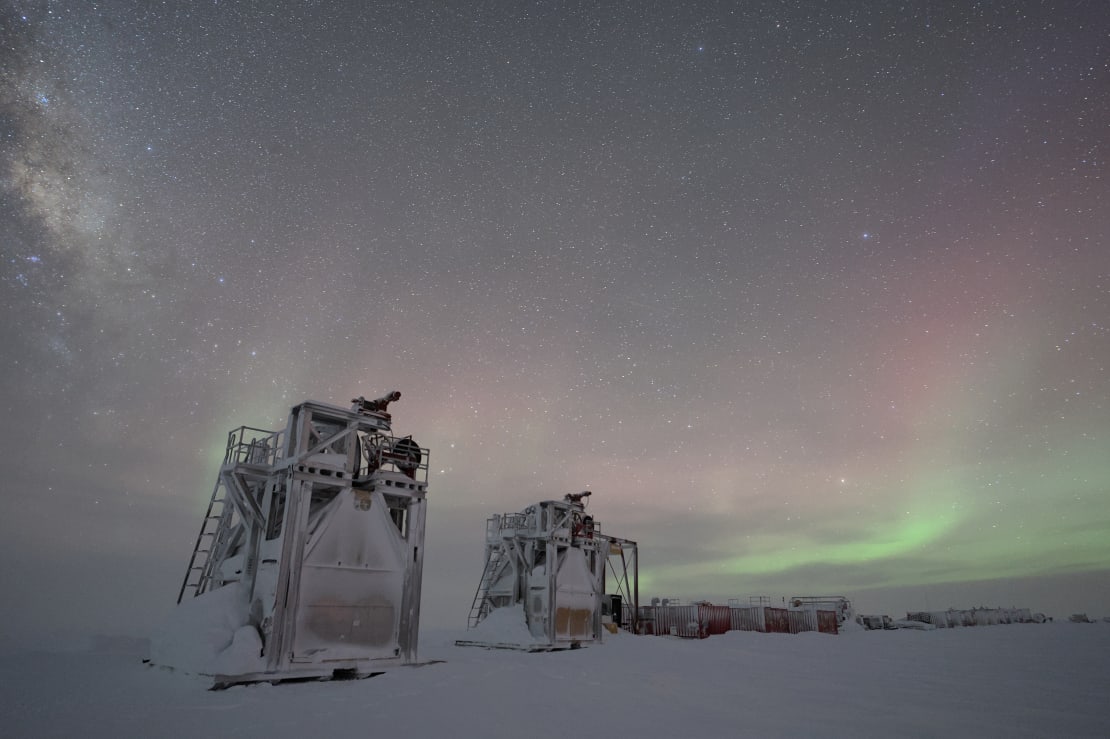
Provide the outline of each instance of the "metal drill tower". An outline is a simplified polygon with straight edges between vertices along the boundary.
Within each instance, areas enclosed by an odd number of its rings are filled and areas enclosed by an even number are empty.
[[[585,511],[589,491],[565,496],[562,501],[545,501],[529,506],[522,512],[495,515],[487,520],[484,570],[469,614],[467,638],[458,640],[459,645],[507,647],[538,651],[576,647],[602,639],[603,622],[611,612],[613,623],[634,629],[638,602],[637,542],[601,534],[599,525]],[[522,609],[529,636],[518,640],[515,634],[483,633],[482,623],[499,609]],[[612,570],[612,585],[616,595],[605,596],[607,569]]]
[[[428,461],[428,452],[409,437],[393,437],[388,405],[401,397],[394,391],[376,400],[355,399],[349,409],[309,400],[292,408],[285,431],[267,431],[245,427],[231,431],[215,488],[179,592],[178,602],[236,584],[244,594],[240,621],[256,628],[262,643],[262,668],[249,674],[217,675],[217,685],[306,677],[363,676],[380,672],[385,666],[412,663],[416,659],[420,603]]]

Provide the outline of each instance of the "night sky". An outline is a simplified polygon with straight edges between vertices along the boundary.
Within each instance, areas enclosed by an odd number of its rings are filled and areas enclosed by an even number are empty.
[[[1110,8],[1103,0],[836,2],[38,2],[0,2],[0,363],[4,481],[0,490],[0,618],[10,639],[32,642],[54,631],[146,634],[173,605],[231,427],[283,428],[289,407],[308,398],[339,404],[399,389],[393,428],[432,449],[423,624],[462,628],[481,573],[485,517],[588,488],[601,530],[640,541],[643,599],[848,594],[864,611],[1011,605],[1054,614],[1110,615]]]

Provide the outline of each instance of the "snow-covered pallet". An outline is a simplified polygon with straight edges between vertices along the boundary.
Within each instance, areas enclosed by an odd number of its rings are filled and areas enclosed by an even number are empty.
[[[358,667],[326,667],[314,666],[298,670],[283,670],[279,672],[258,672],[235,675],[215,675],[213,684],[209,690],[221,690],[238,685],[265,683],[277,684],[283,682],[343,680],[362,680],[383,674],[388,670],[382,669],[365,670]],[[389,668],[417,667],[445,662],[442,660],[427,660],[396,665]]]
[[[553,644],[545,643],[519,643],[460,639],[455,641],[455,646],[480,647],[490,649],[503,649],[530,652],[542,652],[579,649],[583,647],[579,642],[557,643]]]

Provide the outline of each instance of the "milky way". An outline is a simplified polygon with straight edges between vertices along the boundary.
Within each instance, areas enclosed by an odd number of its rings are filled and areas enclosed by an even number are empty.
[[[0,569],[12,595],[0,610],[18,633],[74,625],[60,603],[83,602],[87,627],[145,629],[172,604],[230,427],[280,427],[290,405],[308,398],[337,403],[400,389],[394,426],[432,449],[425,621],[461,626],[480,573],[485,516],[588,488],[602,529],[640,541],[642,593],[686,598],[843,592],[874,608],[1001,605],[1110,611],[1105,584],[1109,566],[1110,216],[1106,142],[1110,140],[1110,6],[1096,2],[719,3],[335,3],[8,3],[2,7],[0,96],[4,448],[8,450]]]

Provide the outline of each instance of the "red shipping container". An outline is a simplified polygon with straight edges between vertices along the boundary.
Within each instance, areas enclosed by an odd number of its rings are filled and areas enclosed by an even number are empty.
[[[791,633],[790,629],[789,612],[787,609],[764,607],[764,619],[765,631],[769,633]]]
[[[835,611],[821,610],[817,610],[817,624],[819,633],[838,634],[838,626],[837,615]]]
[[[723,606],[707,604],[699,604],[699,622],[703,636],[718,635],[723,634],[730,630],[730,610],[728,606]]]

